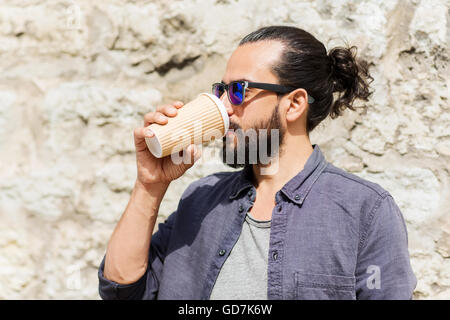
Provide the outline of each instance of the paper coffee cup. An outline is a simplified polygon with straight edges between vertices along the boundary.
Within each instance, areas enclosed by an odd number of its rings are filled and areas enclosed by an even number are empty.
[[[148,148],[155,157],[160,158],[180,151],[191,144],[199,144],[208,143],[215,139],[222,138],[225,134],[229,127],[229,118],[225,107],[221,100],[215,96],[207,93],[201,93],[193,100],[181,107],[175,117],[168,117],[168,122],[163,125],[154,123],[148,126],[154,133],[154,136],[150,138],[145,138]]]

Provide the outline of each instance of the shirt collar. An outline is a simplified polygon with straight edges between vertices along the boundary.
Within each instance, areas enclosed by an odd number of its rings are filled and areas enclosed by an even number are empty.
[[[327,163],[318,145],[313,145],[313,152],[309,157],[303,169],[283,186],[281,190],[291,201],[299,205],[301,205],[309,192],[312,186],[325,168]],[[234,183],[230,197],[230,199],[236,198],[240,193],[253,186],[252,180],[253,174],[251,165],[245,167],[241,171]]]

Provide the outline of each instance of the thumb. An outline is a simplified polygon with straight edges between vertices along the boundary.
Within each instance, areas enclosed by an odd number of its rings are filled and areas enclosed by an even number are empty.
[[[201,151],[199,147],[194,144],[190,144],[183,152],[183,164],[187,166],[187,167],[191,167],[200,157],[201,155]]]

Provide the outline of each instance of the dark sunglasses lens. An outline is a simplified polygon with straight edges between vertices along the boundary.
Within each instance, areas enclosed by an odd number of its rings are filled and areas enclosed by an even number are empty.
[[[242,103],[243,101],[243,91],[244,89],[242,83],[238,82],[232,82],[234,83],[230,83],[230,90],[229,95],[230,93],[230,99],[233,104],[238,105]]]
[[[224,88],[223,85],[218,84],[214,84],[212,89],[213,93],[216,97],[221,98],[221,96],[222,96],[224,92]]]

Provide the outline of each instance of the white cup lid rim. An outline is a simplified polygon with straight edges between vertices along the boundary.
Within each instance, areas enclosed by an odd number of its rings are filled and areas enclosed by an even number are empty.
[[[202,93],[199,95],[205,95],[207,96],[214,101],[220,112],[221,113],[224,125],[224,134],[228,131],[229,127],[229,117],[226,108],[220,99],[214,95],[207,93]]]

